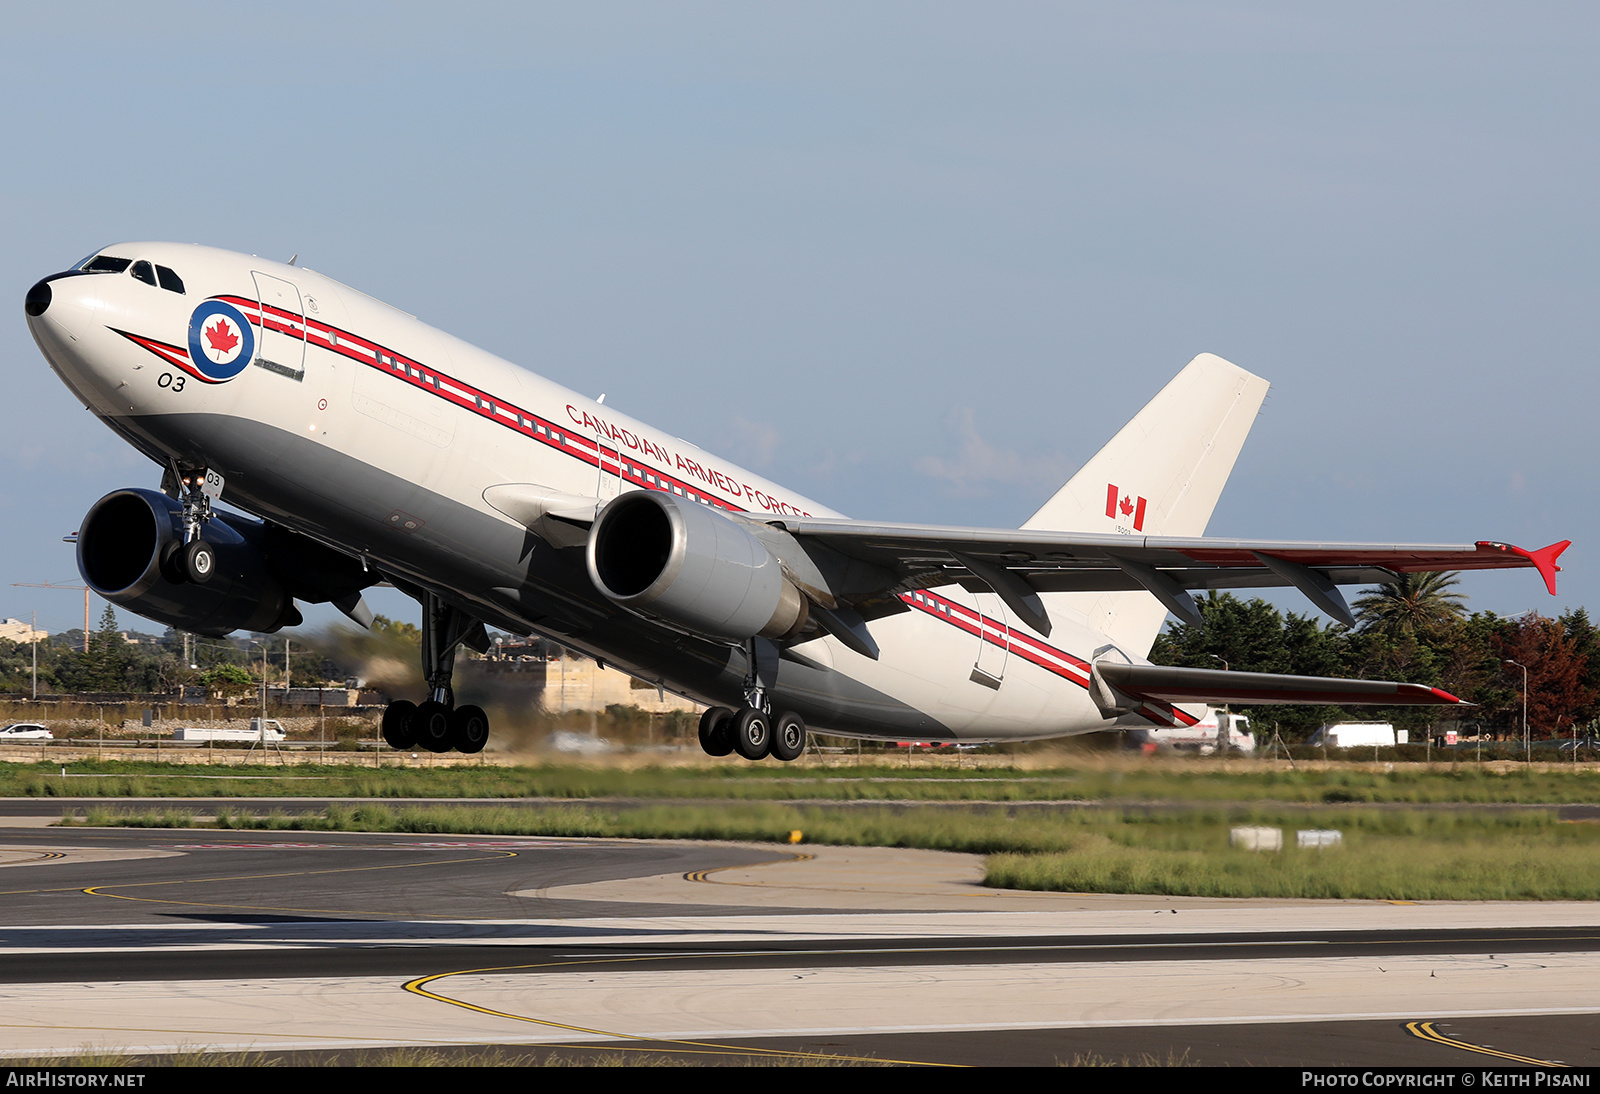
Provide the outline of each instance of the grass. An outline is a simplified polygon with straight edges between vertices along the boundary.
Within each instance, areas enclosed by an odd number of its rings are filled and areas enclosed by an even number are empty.
[[[1076,1067],[1196,1067],[1201,1065],[1191,1058],[1189,1048],[1181,1051],[1170,1051],[1163,1056],[1143,1052],[1135,1056],[1108,1057],[1095,1053],[1082,1053],[1074,1055],[1069,1062],[1058,1061],[1057,1066]]]
[[[1032,890],[1154,894],[1205,897],[1418,900],[1595,900],[1600,896],[1600,833],[1588,825],[1530,826],[1429,815],[1424,823],[1388,830],[1365,823],[1367,817],[1317,817],[1316,825],[1341,828],[1345,843],[1335,848],[1303,849],[1293,846],[1293,828],[1307,826],[1304,818],[1285,824],[1288,845],[1279,853],[1260,853],[1226,846],[1226,830],[1206,823],[1139,844],[1118,837],[1118,833],[1086,833],[1070,851],[994,854],[987,861],[985,883],[995,887]],[[1384,819],[1411,821],[1415,816],[1388,816]]]
[[[1115,758],[1019,772],[1005,767],[911,769],[891,763],[841,767],[739,763],[632,767],[559,763],[504,766],[354,768],[340,765],[176,764],[120,760],[0,765],[0,796],[57,797],[175,797],[506,798],[875,802],[959,802],[1084,801],[1122,803],[1207,802],[1458,804],[1564,804],[1600,801],[1600,767],[1552,765],[1548,768],[1398,765],[1387,771],[1352,765],[1286,770],[1255,762],[1210,763],[1197,761],[1158,764]]]
[[[375,804],[339,805],[317,814],[256,816],[219,810],[216,823],[221,828],[588,837],[658,838],[781,842],[799,830],[807,843],[935,849],[988,855],[985,884],[1015,889],[1224,897],[1341,898],[1404,900],[1600,900],[1600,825],[1561,822],[1546,810],[1495,813],[1327,808],[1285,814],[1268,807],[1198,809],[1176,815],[1106,810],[1068,810],[1015,816],[1003,808],[966,810],[745,803],[646,806],[623,810],[591,805],[436,807]],[[80,824],[188,828],[195,820],[186,811],[152,810],[124,813],[97,807]],[[1258,853],[1228,846],[1229,828],[1241,824],[1286,828],[1288,845],[1279,853]],[[1295,828],[1340,829],[1344,844],[1321,850],[1294,847]]]

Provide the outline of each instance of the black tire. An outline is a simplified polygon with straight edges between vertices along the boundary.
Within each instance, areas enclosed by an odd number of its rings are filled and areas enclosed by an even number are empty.
[[[735,713],[731,708],[713,706],[707,709],[701,716],[699,724],[699,742],[704,752],[708,755],[716,757],[726,756],[733,751],[733,742],[729,729]]]
[[[454,748],[459,752],[465,754],[475,754],[481,752],[487,743],[490,730],[488,717],[481,708],[473,705],[458,707],[453,713],[451,720],[451,737]]]
[[[453,746],[451,727],[452,711],[442,703],[430,700],[418,705],[410,721],[417,745],[431,752],[440,753],[448,752]]]
[[[746,706],[733,719],[731,725],[734,748],[745,759],[755,761],[762,759],[770,753],[772,745],[772,733],[769,719],[765,712]]]
[[[188,577],[184,570],[179,556],[183,548],[182,544],[172,544],[164,552],[161,557],[159,566],[162,576],[169,582],[176,585],[188,583]]]
[[[189,582],[202,585],[208,582],[214,574],[216,567],[216,557],[214,548],[202,539],[196,539],[183,547],[178,554],[179,567]]]
[[[391,747],[398,750],[408,750],[416,744],[416,738],[412,723],[417,707],[411,701],[401,700],[390,703],[386,708],[382,718],[382,737]]]
[[[807,731],[804,721],[799,715],[792,712],[784,712],[776,719],[772,735],[771,754],[778,759],[785,762],[793,761],[804,753],[807,739]]]

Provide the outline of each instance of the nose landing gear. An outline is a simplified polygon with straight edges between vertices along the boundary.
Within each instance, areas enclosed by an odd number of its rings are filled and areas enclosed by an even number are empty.
[[[182,502],[183,539],[166,551],[161,561],[162,574],[174,584],[191,583],[202,586],[212,578],[216,567],[216,551],[202,536],[204,527],[213,517],[212,503],[221,496],[226,481],[220,473],[204,468],[182,472],[174,461],[163,474],[162,491]]]

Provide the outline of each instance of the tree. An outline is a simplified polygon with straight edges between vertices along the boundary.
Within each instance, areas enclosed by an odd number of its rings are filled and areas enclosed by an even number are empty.
[[[235,697],[250,694],[256,687],[256,680],[244,669],[237,665],[224,663],[214,666],[203,675],[202,680],[209,691],[220,694],[224,697]]]
[[[1212,592],[1196,601],[1204,620],[1203,626],[1174,623],[1158,638],[1149,658],[1155,663],[1219,670],[1225,661],[1229,669],[1239,671],[1283,673],[1292,671],[1284,639],[1284,619],[1274,607],[1258,597],[1246,602],[1230,594]]]
[[[1522,666],[1527,670],[1527,716],[1530,729],[1542,735],[1556,735],[1572,725],[1596,700],[1595,690],[1582,684],[1588,660],[1559,622],[1532,612],[1520,618],[1511,629],[1493,639],[1493,647],[1502,660],[1518,662],[1504,667],[1519,691],[1522,683]],[[1516,711],[1519,721],[1521,712],[1519,703]]]
[[[1206,624],[1202,628],[1174,622],[1157,640],[1150,654],[1151,663],[1219,670],[1226,666],[1229,670],[1283,674],[1346,677],[1348,633],[1341,625],[1322,626],[1313,618],[1290,613],[1286,618],[1261,598],[1243,601],[1230,594],[1213,592],[1197,601]],[[1252,723],[1265,728],[1277,722],[1289,736],[1307,733],[1323,722],[1340,719],[1338,708],[1294,705],[1264,705],[1251,708]]]
[[[1571,711],[1572,719],[1585,724],[1600,715],[1600,634],[1589,618],[1586,609],[1579,607],[1562,614],[1557,620],[1573,644],[1575,652],[1583,656],[1587,665],[1581,677],[1581,684],[1595,693],[1597,700]]]
[[[1455,572],[1400,573],[1394,581],[1364,590],[1354,605],[1359,629],[1365,632],[1378,632],[1393,640],[1408,638],[1425,641],[1450,628],[1465,617],[1465,595],[1448,591],[1459,583],[1459,573]]]
[[[108,603],[101,617],[99,628],[90,636],[89,647],[85,665],[84,682],[79,685],[80,689],[100,692],[119,691],[125,688],[128,663],[123,637],[118,629],[116,616],[112,606]]]

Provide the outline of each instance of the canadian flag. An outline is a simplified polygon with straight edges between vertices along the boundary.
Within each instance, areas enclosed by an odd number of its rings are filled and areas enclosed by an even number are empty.
[[[1109,519],[1126,519],[1131,513],[1133,521],[1133,526],[1136,531],[1142,531],[1147,502],[1143,496],[1135,498],[1123,494],[1116,484],[1108,484],[1107,491],[1106,514]]]

